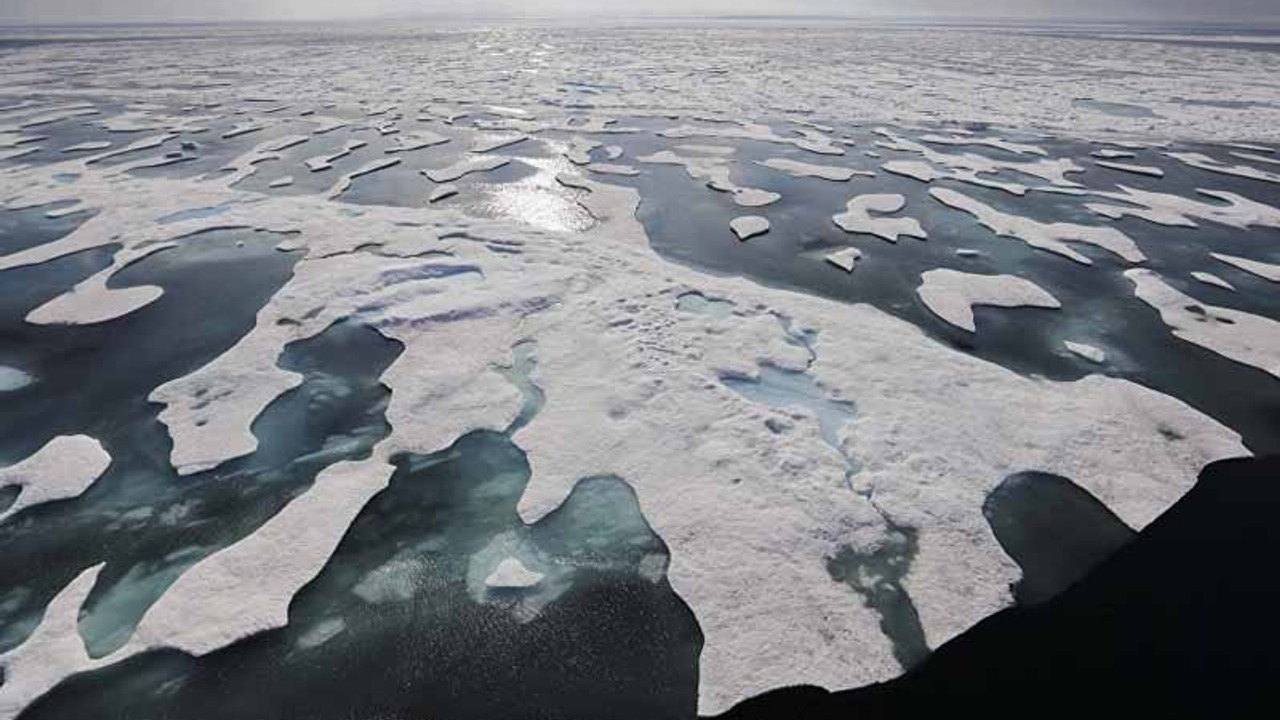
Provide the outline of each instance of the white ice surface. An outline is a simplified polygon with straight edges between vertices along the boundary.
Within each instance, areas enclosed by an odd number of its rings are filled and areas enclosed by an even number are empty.
[[[90,487],[110,465],[111,458],[98,441],[88,436],[77,435],[56,437],[31,456],[16,464],[0,469],[0,488],[18,486],[22,488],[16,500],[6,511],[0,511],[0,521],[22,510],[42,503],[76,497]]]
[[[903,235],[923,240],[927,238],[927,234],[916,219],[910,218],[899,218],[879,217],[879,215],[895,213],[903,209],[906,204],[906,198],[899,194],[868,194],[855,196],[847,202],[846,212],[832,216],[833,222],[846,232],[870,234],[888,241],[894,243]]]
[[[510,557],[501,561],[485,581],[486,587],[498,589],[519,588],[529,588],[539,583],[545,575],[529,570],[518,558]]]
[[[1240,363],[1251,366],[1280,378],[1280,322],[1229,308],[1208,305],[1182,293],[1168,284],[1155,273],[1146,269],[1132,269],[1124,274],[1135,284],[1135,292],[1138,297],[1160,313],[1161,318],[1175,336]]]
[[[1245,272],[1273,282],[1280,282],[1280,264],[1274,264],[1221,253],[1211,253],[1211,257]]]
[[[1062,306],[1056,298],[1029,280],[1009,275],[986,275],[965,273],[948,269],[935,269],[922,274],[922,283],[916,292],[926,306],[939,317],[952,325],[971,332],[976,332],[973,307],[979,305],[1009,308],[1032,307],[1057,309]]]
[[[760,216],[740,216],[733,219],[730,223],[731,229],[740,241],[745,241],[749,239],[769,232],[770,228],[770,223],[767,218]]]

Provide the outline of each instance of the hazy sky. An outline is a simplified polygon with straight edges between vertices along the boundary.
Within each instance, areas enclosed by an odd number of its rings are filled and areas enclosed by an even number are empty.
[[[363,0],[0,0],[0,20],[77,22],[138,20],[359,18],[441,13],[490,15],[615,15],[690,14],[713,15],[754,14],[914,15],[1091,18],[1243,21],[1280,18],[1280,0],[1043,0]]]

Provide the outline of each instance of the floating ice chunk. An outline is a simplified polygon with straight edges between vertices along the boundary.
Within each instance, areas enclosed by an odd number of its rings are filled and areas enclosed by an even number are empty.
[[[112,143],[108,141],[90,141],[80,143],[63,148],[60,152],[65,153],[71,153],[91,151],[104,150],[111,147]]]
[[[141,139],[119,148],[88,158],[84,161],[86,165],[91,165],[126,154],[138,151],[151,149],[159,147],[165,143],[178,137],[176,134],[168,133],[160,135]]]
[[[575,165],[586,165],[591,162],[590,153],[592,150],[603,145],[600,142],[586,138],[580,137],[575,137],[571,139],[569,147],[565,152],[565,156]]]
[[[1124,274],[1134,283],[1137,296],[1160,313],[1162,319],[1176,337],[1204,348],[1237,362],[1257,368],[1280,378],[1280,322],[1267,318],[1232,309],[1208,305],[1182,293],[1166,283],[1155,273],[1147,269],[1130,269]]]
[[[267,153],[278,153],[301,144],[308,142],[310,138],[305,135],[295,134],[262,143],[258,149]]]
[[[428,202],[433,204],[453,196],[459,192],[458,186],[451,184],[444,184],[435,188],[428,198]]]
[[[0,511],[0,520],[16,513],[23,509],[47,502],[77,497],[92,485],[110,465],[111,458],[98,441],[88,436],[57,436],[28,458],[14,465],[0,469],[0,488],[18,486],[22,488],[15,502],[6,511]]]
[[[1095,160],[1094,164],[1100,167],[1125,172],[1159,178],[1163,178],[1165,174],[1163,170],[1157,167],[1110,161],[1106,160]]]
[[[313,157],[303,161],[311,172],[319,172],[332,168],[332,163],[369,144],[362,140],[351,140],[346,143],[342,149],[335,153],[329,155]]]
[[[966,248],[960,248],[955,251],[956,255],[963,258],[972,258],[979,257],[983,254],[977,250]]]
[[[437,183],[446,183],[455,181],[469,174],[491,171],[505,166],[511,161],[507,158],[498,156],[478,155],[468,155],[454,164],[445,168],[422,170],[422,174]]]
[[[1254,226],[1280,228],[1280,210],[1236,194],[1222,191],[1196,190],[1200,194],[1226,204],[1211,204],[1173,195],[1140,190],[1121,185],[1118,192],[1093,192],[1097,196],[1121,201],[1138,207],[1123,206],[1099,203],[1087,203],[1086,207],[1093,213],[1112,219],[1131,216],[1156,224],[1179,227],[1196,227],[1195,218],[1242,229]]]
[[[1235,148],[1239,150],[1271,154],[1277,151],[1273,148],[1253,144],[1243,143],[1227,143],[1227,147]]]
[[[1228,165],[1201,153],[1185,152],[1167,152],[1166,155],[1192,167],[1211,172],[1273,183],[1280,183],[1280,174],[1265,171],[1245,165]]]
[[[1094,157],[1106,160],[1116,160],[1137,157],[1134,152],[1126,150],[1098,149],[1089,153]]]
[[[1207,272],[1199,271],[1191,272],[1193,278],[1203,283],[1221,288],[1230,291],[1235,291],[1235,288],[1230,283],[1215,275]]]
[[[523,142],[530,137],[523,134],[517,135],[508,135],[486,136],[479,139],[472,145],[471,152],[478,153],[487,153],[499,149],[511,146]]]
[[[604,148],[606,159],[613,161],[621,158],[625,151],[622,147],[615,145],[610,145]]]
[[[1269,157],[1253,153],[1232,151],[1231,156],[1251,162],[1257,162],[1272,165],[1280,165],[1280,158]]]
[[[1018,154],[1029,154],[1043,156],[1049,155],[1044,149],[1032,145],[1015,143],[998,138],[982,138],[964,135],[952,136],[946,136],[935,134],[926,134],[919,138],[923,143],[958,146],[986,146]]]
[[[767,218],[760,216],[740,216],[733,219],[730,224],[732,230],[740,241],[745,241],[753,237],[767,233],[770,228],[770,224]]]
[[[1066,179],[1066,175],[1083,172],[1084,168],[1069,158],[1048,158],[1032,161],[999,160],[973,153],[953,154],[939,152],[920,143],[906,139],[885,128],[878,128],[874,131],[886,139],[876,144],[888,149],[919,154],[929,163],[947,170],[944,174],[931,169],[928,174],[940,177],[948,177],[964,182],[1003,190],[1018,195],[1025,194],[1027,187],[1021,184],[997,181],[982,176],[1008,171],[1030,176],[1046,181],[1053,187],[1063,189],[1080,188],[1078,184]],[[895,161],[892,170],[886,165],[885,170],[899,174],[915,173],[923,177],[925,173],[922,167],[909,161]],[[904,167],[903,162],[911,163]]]
[[[280,188],[292,186],[294,182],[294,179],[292,175],[287,175],[271,181],[268,185],[269,188]]]
[[[735,204],[745,207],[759,207],[771,204],[781,199],[779,194],[760,189],[739,186],[732,182],[728,156],[733,153],[735,149],[716,146],[685,145],[676,147],[679,151],[690,155],[682,155],[668,149],[654,154],[637,158],[640,163],[682,165],[691,178],[704,181],[707,187],[717,191],[733,194]]]
[[[829,263],[843,270],[848,273],[852,273],[856,266],[862,255],[859,249],[850,247],[826,255],[825,260]]]
[[[384,152],[389,154],[409,152],[439,145],[450,142],[452,138],[429,131],[416,131],[407,135],[398,136],[396,145],[386,148]]]
[[[396,156],[389,158],[380,158],[372,160],[340,178],[331,189],[328,195],[329,199],[334,199],[347,191],[355,179],[400,164],[402,159]]]
[[[496,568],[485,580],[485,585],[491,589],[521,589],[533,587],[543,579],[543,574],[529,570],[518,558],[508,557],[500,562]]]
[[[223,133],[221,137],[224,139],[230,139],[244,135],[260,131],[266,127],[265,124],[254,122],[247,122],[234,125],[231,129]]]
[[[1084,226],[1066,222],[1042,223],[1026,217],[1007,214],[953,190],[945,188],[931,188],[929,192],[934,199],[951,208],[967,212],[998,236],[1018,239],[1032,247],[1056,253],[1082,264],[1091,265],[1093,261],[1067,246],[1064,242],[1081,242],[1094,245],[1110,252],[1131,263],[1144,262],[1145,257],[1132,240],[1118,229],[1107,227]]]
[[[313,486],[249,536],[195,564],[179,578],[159,600],[147,610],[129,642],[118,654],[125,656],[153,647],[168,647],[199,656],[258,632],[284,626],[288,620],[288,606],[294,595],[321,570],[364,505],[386,486],[395,468],[378,459],[333,464],[318,475]]]
[[[800,178],[807,177],[813,177],[836,182],[845,182],[856,176],[874,177],[874,173],[846,168],[813,164],[797,161],[786,158],[770,158],[757,164]]]
[[[1067,350],[1096,364],[1100,364],[1106,361],[1106,353],[1102,350],[1094,346],[1088,344],[1069,341],[1065,341],[1064,344]]]
[[[0,720],[14,720],[29,705],[71,675],[91,668],[94,664],[88,656],[78,632],[77,624],[78,616],[103,565],[97,565],[82,572],[56,595],[46,608],[43,619],[25,643],[0,656],[0,663],[5,681],[0,687]]]
[[[724,124],[709,127],[701,127],[686,125],[668,129],[657,133],[663,137],[678,139],[694,137],[712,137],[730,139],[751,140],[781,144],[788,144],[816,154],[840,156],[845,154],[844,148],[825,135],[812,129],[801,129],[797,131],[800,137],[781,136],[765,125],[747,122]]]
[[[312,134],[319,135],[325,134],[347,126],[351,123],[345,119],[330,117],[322,117],[318,116],[309,118],[318,125],[312,130]]]
[[[70,119],[98,114],[98,110],[90,106],[88,107],[73,107],[69,109],[53,112],[28,119],[19,123],[18,128],[27,129],[55,123]]]
[[[1280,265],[1262,262],[1241,257],[1217,253],[1211,253],[1211,257],[1251,274],[1273,282],[1280,282]]]
[[[163,295],[163,287],[147,285],[125,288],[111,288],[106,285],[110,278],[125,267],[154,253],[175,247],[175,243],[159,243],[139,248],[131,248],[118,252],[111,266],[78,284],[68,292],[56,297],[28,313],[26,322],[39,325],[87,325],[105,322],[125,316],[154,302]]]
[[[873,216],[872,213],[883,214],[895,213],[903,209],[907,199],[901,194],[868,194],[856,196],[848,201],[845,213],[834,215],[833,222],[847,233],[861,233],[873,235],[894,243],[903,235],[923,240],[927,238],[927,233],[914,218],[890,218]]]
[[[591,163],[586,166],[586,170],[599,174],[625,176],[636,176],[640,174],[639,170],[631,166],[627,165],[604,163]]]
[[[948,269],[938,269],[924,272],[918,294],[928,308],[944,321],[975,334],[976,330],[973,307],[979,305],[1010,308],[1017,307],[1030,307],[1058,309],[1062,306],[1057,299],[1042,288],[1028,280],[1010,275],[985,275],[964,273]]]
[[[881,166],[883,170],[889,173],[906,177],[927,183],[937,179],[949,177],[949,175],[938,170],[928,163],[921,161],[914,161],[894,160],[886,162]]]

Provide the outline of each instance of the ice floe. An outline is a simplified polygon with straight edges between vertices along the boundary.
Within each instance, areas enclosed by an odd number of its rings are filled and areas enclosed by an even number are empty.
[[[1074,354],[1086,359],[1096,364],[1100,364],[1105,362],[1107,357],[1105,352],[1095,346],[1084,343],[1069,341],[1063,342],[1067,350]]]
[[[1104,160],[1097,160],[1093,163],[1100,167],[1125,172],[1159,178],[1163,178],[1165,174],[1163,170],[1157,167]]]
[[[1031,281],[1011,275],[986,275],[965,273],[948,269],[936,269],[921,274],[922,282],[917,292],[924,304],[937,316],[956,327],[976,334],[976,328],[973,307],[978,305],[1008,308],[1027,307],[1058,309],[1062,305],[1055,297]]]
[[[860,250],[856,248],[847,248],[825,255],[825,261],[841,269],[848,273],[852,273],[855,268],[857,263],[861,258],[862,254]]]
[[[730,223],[730,227],[741,242],[757,236],[770,232],[770,223],[767,218],[760,216],[740,216],[733,219]]]
[[[903,235],[923,240],[927,238],[927,233],[914,218],[899,218],[877,217],[881,215],[895,213],[903,209],[906,204],[906,198],[899,194],[868,194],[855,196],[847,202],[846,212],[832,216],[833,222],[847,233],[863,233],[873,235],[894,243]]]
[[[1254,226],[1280,228],[1280,209],[1226,191],[1198,190],[1199,194],[1219,202],[1215,203],[1203,202],[1175,195],[1146,191],[1121,185],[1118,192],[1092,192],[1097,196],[1126,203],[1123,206],[1104,203],[1086,203],[1086,207],[1094,213],[1112,219],[1131,216],[1156,224],[1179,227],[1197,227],[1195,220],[1199,219],[1242,229]]]
[[[736,204],[745,207],[758,207],[771,204],[781,199],[781,195],[767,190],[738,186],[731,179],[730,156],[735,152],[734,148],[721,146],[682,145],[673,150],[662,150],[651,155],[639,157],[638,162],[653,164],[666,164],[683,166],[691,178],[704,181],[706,186],[714,190],[731,194]]]
[[[1189,152],[1165,152],[1166,155],[1192,167],[1211,172],[1273,183],[1280,183],[1280,174],[1266,171],[1245,165],[1228,165],[1201,153]]]
[[[150,304],[162,296],[163,288],[148,285],[123,288],[108,288],[108,282],[112,276],[124,268],[155,253],[175,247],[175,243],[156,243],[144,247],[127,249],[117,253],[111,266],[80,283],[66,293],[58,296],[28,313],[25,319],[29,323],[43,325],[63,324],[70,325],[85,325],[105,322],[122,317]]]
[[[1193,278],[1203,283],[1221,288],[1230,291],[1235,291],[1235,288],[1227,281],[1214,274],[1202,271],[1195,271],[1190,274]]]
[[[506,157],[486,155],[469,155],[448,167],[421,171],[427,178],[437,183],[446,183],[455,181],[469,174],[491,171],[506,166],[511,161]]]
[[[1243,364],[1251,366],[1280,378],[1280,322],[1234,309],[1208,305],[1173,288],[1154,272],[1146,269],[1131,269],[1124,274],[1134,283],[1136,296],[1159,312],[1163,321],[1176,337]]]
[[[931,188],[929,192],[934,199],[947,206],[970,214],[996,235],[1020,240],[1030,246],[1058,254],[1085,265],[1094,264],[1091,259],[1068,246],[1065,242],[1078,242],[1094,245],[1114,254],[1130,263],[1140,263],[1146,259],[1134,241],[1118,229],[1107,227],[1087,226],[1064,222],[1042,223],[1030,218],[1005,213],[949,188]]]
[[[869,177],[874,177],[874,173],[870,172],[841,167],[820,165],[797,161],[787,158],[769,158],[757,164],[800,178],[807,177],[813,177],[836,182],[845,182],[856,176]]]
[[[1218,253],[1211,253],[1211,257],[1245,272],[1273,282],[1280,282],[1280,264],[1273,264],[1236,256]]]
[[[110,464],[111,458],[98,441],[86,435],[56,437],[35,453],[21,462],[0,469],[0,488],[15,486],[22,488],[14,503],[0,514],[0,521],[29,507],[52,501],[76,497],[82,493],[98,479]]]

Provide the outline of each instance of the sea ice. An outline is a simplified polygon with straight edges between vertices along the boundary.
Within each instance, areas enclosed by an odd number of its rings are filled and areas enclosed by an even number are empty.
[[[825,260],[829,263],[843,270],[848,273],[852,273],[856,266],[862,255],[859,249],[850,247],[826,255]]]
[[[767,218],[760,216],[740,216],[733,219],[730,224],[732,230],[740,241],[745,241],[753,237],[767,233],[770,228],[770,224]]]
[[[947,206],[970,214],[996,235],[1020,240],[1032,247],[1059,254],[1081,264],[1092,265],[1093,261],[1069,247],[1065,242],[1081,242],[1095,245],[1112,253],[1131,263],[1142,263],[1146,258],[1133,241],[1118,229],[1107,227],[1087,226],[1064,222],[1042,223],[1029,218],[1005,213],[948,188],[931,188],[929,192],[934,199]]]
[[[1106,361],[1106,353],[1102,350],[1094,346],[1088,344],[1069,341],[1065,341],[1064,344],[1067,350],[1096,364],[1100,364]]]
[[[0,512],[0,521],[26,508],[51,501],[77,497],[98,479],[110,464],[111,458],[98,441],[85,435],[56,437],[31,456],[16,464],[0,469],[0,488],[19,485],[22,489],[15,502],[6,510]]]
[[[507,158],[499,156],[481,155],[468,155],[454,164],[445,168],[425,170],[420,172],[435,183],[448,183],[459,179],[469,174],[475,173],[486,172],[506,166],[511,161]]]
[[[1191,272],[1192,277],[1200,282],[1234,292],[1235,288],[1230,283],[1216,275],[1207,272],[1199,271]]]
[[[1136,296],[1160,313],[1161,318],[1175,336],[1235,361],[1257,368],[1280,378],[1280,322],[1234,309],[1208,305],[1182,293],[1168,284],[1152,271],[1147,269],[1131,269],[1124,274],[1134,283]]]
[[[832,220],[847,233],[863,233],[873,235],[893,243],[902,235],[923,240],[927,238],[927,234],[916,219],[910,218],[896,218],[878,217],[871,214],[887,214],[899,212],[906,204],[906,198],[899,194],[870,194],[856,196],[848,201],[845,213],[834,215]]]
[[[1028,307],[1059,309],[1062,304],[1045,290],[1028,280],[1009,275],[992,275],[970,274],[948,269],[935,269],[922,274],[922,283],[917,291],[920,298],[933,313],[950,324],[976,334],[976,328],[973,307],[979,305],[1009,308]]]
[[[508,557],[500,562],[490,575],[485,580],[486,586],[492,589],[520,589],[532,587],[538,584],[545,575],[529,570],[518,558]]]
[[[845,182],[856,176],[869,177],[874,177],[874,173],[841,167],[819,165],[797,161],[786,158],[770,158],[757,164],[800,178],[807,177],[814,177],[835,182]]]
[[[1211,257],[1245,272],[1273,282],[1280,282],[1280,265],[1262,262],[1241,257],[1218,253],[1211,253]]]

